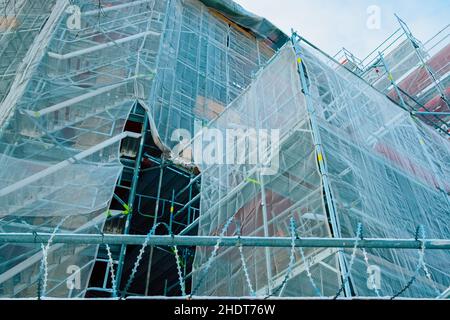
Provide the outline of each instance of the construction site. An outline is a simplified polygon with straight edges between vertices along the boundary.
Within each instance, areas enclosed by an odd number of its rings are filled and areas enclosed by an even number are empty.
[[[331,56],[303,37],[300,29],[289,34],[230,0],[0,0],[0,298],[125,299],[228,297],[263,299],[367,299],[450,299],[450,24],[443,26],[429,39],[417,39],[405,20],[397,15],[398,28],[366,57],[358,57],[345,48]],[[234,137],[242,149],[218,152],[231,129],[242,134]],[[216,147],[212,161],[199,161],[198,154],[209,148],[193,148],[200,140]],[[180,139],[180,131],[189,138]]]

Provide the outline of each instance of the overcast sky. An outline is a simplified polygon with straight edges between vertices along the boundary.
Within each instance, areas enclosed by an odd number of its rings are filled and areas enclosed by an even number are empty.
[[[423,41],[427,40],[450,22],[450,0],[234,0],[250,11],[266,18],[289,35],[292,27],[299,32],[298,33],[330,54],[334,54],[344,46],[360,58],[364,57],[399,27],[394,15],[396,13],[407,22],[415,37]],[[368,19],[373,22],[374,11],[367,12],[370,6],[377,6],[380,10],[380,28],[376,30],[376,24],[369,24],[371,28],[367,27]]]

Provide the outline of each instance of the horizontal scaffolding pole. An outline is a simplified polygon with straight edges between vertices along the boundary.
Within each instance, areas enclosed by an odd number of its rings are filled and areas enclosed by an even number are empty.
[[[60,54],[52,52],[48,52],[48,55],[53,58],[60,60],[64,60],[73,58],[77,57],[94,52],[107,48],[113,47],[133,40],[139,39],[148,35],[157,36],[161,34],[153,31],[146,31],[141,33],[140,33],[129,36],[112,41],[104,43],[83,49],[64,54]]]
[[[32,116],[39,117],[62,109],[84,101],[90,98],[92,98],[104,93],[108,92],[125,85],[128,82],[126,81],[121,83],[100,88],[96,90],[89,92],[85,94],[79,95],[76,97],[54,105],[45,108],[40,110],[25,110],[26,113]]]
[[[112,11],[115,11],[135,6],[150,2],[148,1],[150,0],[142,0],[140,1],[136,1],[113,6],[109,7],[103,7],[103,5],[100,9],[96,9],[84,12],[82,10],[81,15],[86,16],[102,14]]]
[[[420,249],[424,242],[426,249],[437,249],[446,250],[450,249],[450,240],[446,240],[430,239],[426,240],[406,239],[372,239],[338,238],[298,238],[295,242],[296,247],[313,248],[353,248],[357,240],[359,248],[380,248],[403,249]],[[237,246],[240,244],[245,247],[290,247],[293,239],[286,237],[225,237],[221,238],[216,236],[162,236],[156,235],[149,237],[148,245],[153,246],[192,246],[211,247],[216,245],[220,239],[220,246],[225,247]],[[140,245],[145,241],[146,235],[90,234],[55,234],[51,243],[80,244],[80,245],[95,244],[109,244]],[[0,243],[45,243],[52,237],[52,233],[0,233]]]
[[[430,112],[426,111],[422,112],[413,111],[412,113],[415,115],[426,115],[443,116],[450,116],[450,112]]]

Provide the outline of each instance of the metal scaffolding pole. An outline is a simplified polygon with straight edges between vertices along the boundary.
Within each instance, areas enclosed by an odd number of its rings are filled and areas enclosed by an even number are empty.
[[[424,121],[417,116],[421,115],[410,111],[410,109],[406,109],[399,103],[388,96],[387,96],[381,91],[365,80],[361,75],[356,73],[353,71],[346,68],[349,72],[363,81],[369,84],[374,90],[387,97],[396,105],[404,110],[409,112],[420,120]],[[336,65],[340,65],[339,61],[322,50],[306,39],[302,37],[302,41],[312,48],[320,53],[326,57],[331,61],[333,61]],[[421,105],[415,99],[405,92],[399,87],[400,92],[410,99],[414,101],[416,104]],[[433,125],[436,129],[441,131],[445,134],[450,136],[450,133],[443,130],[438,125]],[[447,124],[440,118],[435,116],[437,120],[443,124]],[[375,51],[370,54],[373,54],[377,50],[373,50]],[[423,106],[420,106],[425,109],[427,109]],[[397,29],[401,31],[401,28]]]
[[[450,287],[449,287],[436,298],[438,299],[446,299],[450,297]]]
[[[165,163],[164,165],[164,160],[163,158],[160,164],[160,170],[158,184],[157,194],[155,208],[153,223],[151,227],[152,230],[155,227],[158,222],[159,205],[161,196],[161,191],[163,180]],[[149,290],[150,286],[150,279],[151,273],[154,248],[153,246],[150,246],[149,257],[147,269],[146,280],[145,291],[145,295],[148,295]]]
[[[128,200],[128,215],[126,220],[124,234],[128,234],[130,227],[131,217],[133,213],[133,209],[137,186],[139,178],[139,174],[141,166],[141,162],[144,146],[147,129],[148,123],[148,116],[145,112],[144,120],[141,132],[141,138],[138,152],[136,156],[136,160],[133,175],[132,183],[130,192]],[[118,261],[117,278],[117,284],[120,290],[121,277],[122,277],[124,261],[126,253],[126,246],[122,244]]]
[[[426,110],[424,111],[408,111],[412,114],[411,115],[420,120],[424,121],[424,123],[429,123],[418,116],[425,115],[433,116],[433,117],[438,123],[431,122],[430,124],[436,129],[445,135],[446,135],[450,136],[450,132],[444,129],[437,124],[439,123],[444,126],[447,126],[447,123],[439,116],[444,116],[446,112],[430,112],[427,107],[426,107],[419,102],[413,97],[405,91],[399,87],[397,86],[398,90],[407,98],[416,104],[420,109],[421,110]],[[395,103],[395,100],[391,100],[394,101]],[[434,114],[437,113],[439,114]]]
[[[313,141],[315,149],[321,177],[325,194],[325,198],[328,209],[329,216],[331,224],[331,228],[333,236],[338,238],[341,237],[340,229],[334,202],[332,196],[332,191],[329,181],[325,155],[323,149],[319,128],[317,123],[315,110],[307,81],[306,69],[304,69],[303,56],[302,50],[299,44],[301,39],[294,31],[291,40],[296,54],[297,62],[297,68],[300,78],[300,82],[305,98],[307,110],[309,116]],[[338,259],[341,270],[341,276],[344,283],[344,292],[347,297],[351,296],[351,291],[350,286],[351,278],[347,282],[344,278],[348,271],[346,266],[344,253],[340,250],[338,253]]]
[[[420,249],[424,245],[427,250],[450,250],[450,239],[391,239],[369,238],[365,239],[347,238],[312,238],[296,238],[295,243],[296,247],[311,248],[353,248],[358,240],[358,248],[408,249]],[[219,246],[226,247],[231,247],[241,245],[245,247],[257,247],[290,248],[292,243],[292,238],[288,237],[244,237],[234,236],[230,237],[208,236],[185,236],[156,235],[148,237],[148,246],[189,246],[212,247],[219,243]],[[0,243],[36,243],[34,244],[46,243],[53,236],[52,243],[56,244],[60,243],[76,245],[88,245],[106,244],[114,245],[118,244],[127,245],[141,245],[145,240],[147,236],[143,235],[105,234],[72,234],[62,233],[54,235],[51,233],[0,233]]]
[[[269,238],[268,216],[266,198],[264,178],[264,174],[259,173],[260,179],[261,204],[262,209],[264,237]],[[269,247],[265,247],[265,258],[267,277],[267,290],[268,290],[267,294],[272,294],[271,290],[273,278],[270,255]]]
[[[412,33],[407,25],[399,16],[395,14],[395,16],[397,19],[400,26],[411,43],[418,58],[419,58],[420,62],[432,79],[435,84],[438,91],[441,96],[442,100],[446,103],[447,107],[450,107],[449,101],[448,100],[445,94],[445,91],[440,81],[436,76],[433,71],[427,63],[421,53],[420,53],[418,45],[414,39]]]
[[[412,114],[415,115],[423,115],[428,116],[426,115],[432,116],[430,115],[439,116],[450,116],[450,112],[439,112],[419,111],[413,111]]]
[[[428,156],[428,152],[426,150],[424,146],[425,143],[420,132],[416,126],[414,126],[416,131],[417,135],[421,137],[419,144],[423,152],[424,156],[428,162],[432,170],[432,171],[438,182],[439,188],[443,195],[444,199],[448,204],[450,206],[449,198],[445,190],[444,185],[440,178],[440,174],[437,169],[432,159]],[[407,110],[407,106],[401,94],[398,86],[395,80],[388,64],[385,60],[383,54],[379,51],[380,60],[384,67],[388,75],[389,80],[400,100],[401,105]]]

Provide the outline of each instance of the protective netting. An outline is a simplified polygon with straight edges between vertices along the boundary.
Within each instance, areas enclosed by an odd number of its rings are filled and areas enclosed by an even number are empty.
[[[55,1],[31,1],[22,0],[18,1],[3,1],[0,5],[0,77],[0,103],[3,101],[15,77],[21,62],[39,32],[49,16]]]
[[[450,234],[449,223],[450,204],[449,200],[450,148],[448,141],[395,105],[360,79],[349,72],[337,72],[332,68],[326,66],[318,53],[305,49],[305,63],[310,77],[312,98],[319,120],[321,134],[327,160],[333,194],[337,209],[342,236],[354,236],[357,223],[363,222],[366,237],[383,238],[408,238],[413,234],[418,225],[424,225],[429,238],[448,238]],[[387,295],[395,294],[407,282],[417,263],[417,253],[403,250],[368,250],[370,259],[381,267],[383,278],[381,291]],[[450,280],[447,267],[450,257],[449,252],[427,252],[427,258],[435,285],[442,291],[447,287]],[[406,294],[412,296],[432,297],[437,293],[423,274],[411,287]],[[356,294],[369,296],[372,292],[367,289],[363,259],[355,264],[354,278]]]
[[[302,65],[308,84],[309,98],[314,110],[313,116],[318,125],[318,132],[312,132],[309,125],[310,114],[306,111],[293,49],[290,45],[282,49],[268,67],[261,72],[248,90],[241,96],[215,121],[207,127],[223,130],[239,126],[282,130],[279,171],[273,176],[258,175],[258,165],[207,165],[203,167],[201,212],[199,235],[218,235],[230,216],[240,222],[242,235],[289,236],[288,220],[292,215],[297,221],[299,237],[330,236],[317,161],[325,161],[341,237],[355,237],[358,223],[363,224],[363,236],[367,238],[412,238],[418,226],[423,224],[427,238],[449,238],[450,190],[450,146],[447,140],[394,104],[386,97],[340,65],[330,65],[329,59],[313,49],[302,45],[303,61]],[[415,274],[419,259],[417,250],[367,249],[368,262],[381,270],[381,286],[377,292],[368,283],[368,268],[362,250],[357,250],[350,278],[356,295],[365,296],[392,296],[401,291]],[[207,274],[201,273],[212,250],[199,248],[196,256],[193,283],[199,286],[197,294],[235,296],[250,294],[237,248],[220,249]],[[307,251],[306,261],[297,253],[292,275],[282,296],[313,296],[317,294],[311,284],[311,277],[323,295],[334,295],[340,287],[339,268],[333,250]],[[268,283],[274,291],[286,273],[291,250],[287,249],[243,249],[249,275],[257,294],[267,294]],[[449,286],[450,280],[448,269],[450,254],[444,251],[427,251],[425,257],[429,274],[421,272],[402,294],[415,297],[435,297]],[[324,154],[316,155],[312,137],[320,135]],[[236,235],[237,228],[231,224],[227,231],[227,235]],[[346,262],[350,261],[351,250],[346,251]]]
[[[37,1],[7,1],[1,9],[7,19],[0,20],[0,52],[2,56],[0,64],[0,227],[2,232],[52,232],[62,219],[67,218],[58,232],[100,232],[122,165],[119,160],[121,133],[131,109],[139,103],[149,111],[155,143],[162,149],[172,145],[172,130],[183,128],[193,132],[194,122],[210,121],[250,83],[251,75],[273,55],[273,42],[254,35],[198,1],[190,0],[111,0]],[[83,296],[97,246],[79,247],[65,246],[50,246],[49,286],[46,293],[51,296]],[[38,282],[40,246],[4,245],[0,249],[0,296],[36,296]],[[69,290],[64,280],[70,275],[66,268],[72,264],[81,267],[82,282],[79,289]],[[73,159],[86,151],[90,155]],[[56,167],[68,159],[66,165]]]
[[[275,38],[260,31],[270,26],[252,16],[245,26],[256,29],[270,40],[258,38],[199,1],[190,0],[26,1],[7,1],[6,18],[0,25],[0,196],[0,231],[5,232],[53,232],[58,225],[58,232],[99,233],[121,168],[119,149],[125,122],[131,109],[139,104],[147,109],[156,143],[163,149],[173,146],[172,134],[175,129],[186,129],[193,134],[196,124],[206,123],[221,114],[210,126],[226,134],[226,128],[279,131],[280,142],[276,174],[266,174],[256,165],[203,165],[201,235],[219,234],[231,215],[236,217],[225,234],[265,236],[290,236],[290,218],[294,215],[298,234],[304,237],[330,237],[328,209],[314,145],[314,138],[299,81],[295,55],[289,46],[284,48],[244,94],[239,96],[252,81],[252,75],[272,57]],[[425,225],[427,237],[449,238],[449,143],[400,110],[385,97],[345,70],[338,70],[319,54],[305,49],[305,67],[327,162],[333,198],[342,236],[355,236],[357,222],[363,222],[365,237],[409,237],[420,223]],[[282,285],[287,271],[292,277],[280,293],[286,296],[316,296],[315,284],[322,295],[334,295],[341,283],[336,249],[306,249],[295,253],[295,264],[290,268],[291,249],[243,249],[243,264],[237,248],[221,249],[205,276],[201,269],[213,249],[199,248],[195,263],[194,284],[199,293],[237,296],[250,294],[244,265],[257,295],[263,295]],[[46,255],[48,266],[46,296],[83,296],[98,246],[52,245]],[[34,297],[40,285],[42,252],[39,245],[0,245],[0,296]],[[413,274],[417,261],[416,251],[387,250],[368,250],[370,262],[382,268],[382,294],[391,295],[402,289]],[[427,252],[426,258],[431,276],[420,275],[406,293],[412,296],[431,296],[448,286],[448,252]],[[352,275],[355,293],[361,295],[376,294],[366,286],[366,264],[359,250]],[[73,289],[65,281],[74,271],[81,275],[80,285]],[[399,51],[415,63],[410,46],[406,43]],[[80,28],[76,27],[76,7],[68,10],[70,5],[80,8]],[[230,6],[213,5],[226,13]],[[245,159],[252,158],[257,151],[252,149]]]
[[[101,8],[94,1],[39,1],[41,6],[33,5],[37,1],[26,1],[17,18],[18,28],[9,30],[9,46],[21,43],[24,24],[34,17],[37,23],[42,20],[41,10],[46,7],[50,12],[45,26],[35,25],[38,32],[27,50],[16,77],[1,106],[0,165],[0,227],[3,232],[51,232],[64,219],[59,232],[98,233],[102,227],[122,165],[119,160],[119,149],[125,122],[137,99],[147,99],[153,78],[166,7],[161,1],[137,1],[132,3],[117,0],[105,2]],[[98,246],[52,245],[48,253],[48,282],[45,294],[49,296],[74,297],[84,294]],[[40,270],[41,249],[39,245],[5,245],[0,246],[0,295],[5,296],[25,297],[36,296],[39,280],[43,276]],[[71,289],[65,280],[75,272],[80,284]],[[74,29],[71,20],[80,18],[80,27]],[[80,16],[73,10],[69,10],[71,4],[80,8]]]
[[[209,125],[207,129],[219,129],[225,136],[225,131],[230,128],[280,130],[280,146],[278,170],[275,175],[263,175],[256,164],[232,165],[202,165],[201,214],[199,228],[199,235],[218,235],[229,218],[235,216],[235,221],[227,230],[226,235],[231,236],[237,234],[236,221],[240,226],[240,234],[244,236],[290,236],[289,220],[293,215],[297,221],[299,235],[306,237],[331,237],[326,218],[321,180],[317,165],[309,121],[305,106],[305,100],[300,88],[295,56],[291,47],[285,47],[257,77],[243,94],[227,108],[225,112]],[[204,276],[201,267],[211,254],[212,248],[197,248],[193,281],[193,288],[201,281],[197,294],[225,296],[250,296],[250,292],[244,276],[243,267],[237,248],[221,248],[209,271]],[[253,287],[257,295],[267,295],[269,281],[271,289],[280,285],[283,280],[289,260],[290,248],[275,249],[255,248],[243,248],[243,252]],[[338,285],[339,274],[334,271],[337,267],[334,249],[307,249],[304,254],[309,258],[313,256],[326,265],[316,264],[311,271],[320,283],[323,294],[332,295]],[[304,263],[299,258],[300,253],[296,252],[297,262],[293,271],[294,278],[290,280],[284,294],[294,296],[310,296],[315,294],[314,289],[308,282]],[[258,149],[251,149],[246,156],[246,164],[251,156]]]
[[[168,9],[168,17],[162,42],[161,54],[159,57],[156,82],[153,93],[152,116],[158,128],[158,132],[162,142],[169,147],[173,147],[177,141],[172,141],[172,133],[178,129],[185,129],[193,134],[196,121],[201,124],[208,122],[222,112],[228,104],[234,100],[250,83],[252,74],[258,70],[273,54],[270,42],[256,37],[224,17],[219,13],[207,7],[198,1],[187,0],[185,1],[170,1]]]

